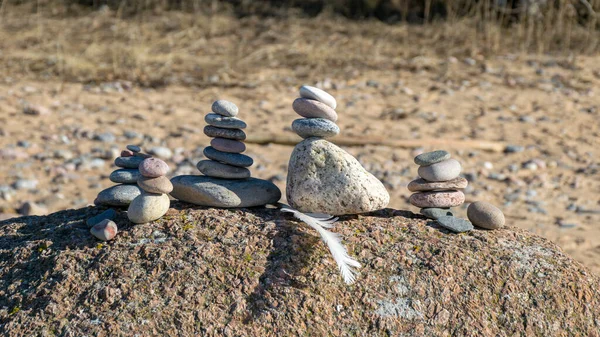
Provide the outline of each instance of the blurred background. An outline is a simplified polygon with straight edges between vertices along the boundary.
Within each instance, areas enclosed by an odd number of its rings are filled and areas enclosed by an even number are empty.
[[[171,164],[171,175],[198,174],[195,165],[210,140],[202,132],[211,103],[217,99],[229,99],[240,107],[240,117],[248,123],[248,152],[254,159],[253,176],[273,181],[284,191],[293,133],[289,127],[297,116],[290,107],[302,84],[315,85],[336,96],[343,147],[386,184],[392,199],[390,207],[419,212],[408,203],[407,183],[418,175],[412,157],[424,151],[446,149],[463,164],[463,175],[468,179],[467,202],[488,201],[503,209],[509,225],[525,228],[550,239],[595,272],[600,272],[600,99],[598,91],[600,86],[600,0],[339,0],[275,1],[159,0],[129,1],[108,0],[0,0],[0,217],[4,219],[22,215],[38,215],[91,204],[99,191],[112,185],[107,176],[114,170],[113,160],[127,144],[136,144]],[[465,216],[466,203],[457,215]]]

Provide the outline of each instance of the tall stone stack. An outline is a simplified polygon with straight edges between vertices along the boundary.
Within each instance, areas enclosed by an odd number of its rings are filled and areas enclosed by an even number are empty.
[[[140,175],[137,181],[137,185],[143,190],[141,194],[134,199],[130,204],[128,210],[127,215],[131,222],[138,223],[145,223],[159,219],[167,212],[170,206],[170,201],[168,194],[173,190],[173,186],[170,181],[166,176],[169,170],[168,164],[160,159],[156,158],[147,158],[140,163],[139,168]]]
[[[173,190],[171,194],[174,198],[190,203],[203,206],[229,208],[252,207],[276,203],[281,197],[281,193],[278,187],[269,181],[252,178],[249,168],[253,163],[253,159],[241,153],[247,149],[243,142],[246,138],[244,130],[247,126],[244,121],[236,117],[238,113],[238,108],[234,103],[224,100],[218,100],[213,103],[211,108],[212,112],[205,116],[205,120],[208,125],[203,129],[206,135],[213,138],[210,146],[204,149],[204,155],[209,159],[198,161],[197,168],[204,175],[185,175],[174,177],[171,181],[173,185]]]
[[[334,144],[324,139],[338,135],[340,131],[336,123],[338,115],[335,110],[337,104],[335,98],[323,90],[308,86],[301,86],[300,91],[300,97],[294,101],[292,106],[295,112],[305,118],[297,119],[292,123],[292,129],[305,140],[296,145],[289,161],[286,193],[288,203],[294,208],[302,212],[315,213],[321,213],[333,215],[356,214],[370,212],[386,207],[389,202],[389,195],[383,184],[374,176],[365,170],[359,162],[351,155]]]
[[[421,167],[417,170],[420,178],[409,182],[408,189],[412,192],[416,192],[410,196],[409,200],[412,205],[421,208],[421,213],[426,216],[432,219],[438,219],[443,216],[454,216],[449,208],[461,206],[465,200],[465,196],[462,190],[466,188],[468,183],[467,180],[458,176],[461,172],[461,164],[456,160],[451,158],[451,154],[443,150],[430,152],[421,154],[414,158],[414,162]]]

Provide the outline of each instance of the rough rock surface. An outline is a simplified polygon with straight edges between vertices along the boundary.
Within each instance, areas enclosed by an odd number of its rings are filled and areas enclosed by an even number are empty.
[[[119,227],[119,234],[109,243],[100,243],[91,235],[85,221],[104,209],[92,207],[55,213],[49,216],[15,218],[0,222],[0,334],[10,336],[71,336],[164,335],[297,336],[597,336],[600,328],[600,283],[598,277],[563,253],[556,245],[529,232],[510,226],[495,231],[477,230],[453,236],[433,222],[406,211],[385,210],[366,216],[343,217],[334,230],[342,235],[351,255],[362,264],[356,284],[349,286],[344,284],[328,251],[313,230],[274,209],[208,209],[176,203],[164,218],[144,225],[132,225],[122,211],[114,220]]]
[[[353,214],[359,214],[385,208],[389,202],[389,195],[383,184],[374,176],[363,168],[361,164],[352,156],[334,144],[319,138],[309,138],[297,144],[292,153],[288,167],[287,186],[287,200],[291,206],[303,212],[322,213],[334,215]]]

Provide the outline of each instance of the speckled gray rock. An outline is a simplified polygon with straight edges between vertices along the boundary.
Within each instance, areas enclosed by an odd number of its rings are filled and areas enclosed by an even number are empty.
[[[467,216],[469,219],[475,226],[487,229],[494,229],[501,228],[505,223],[505,218],[503,213],[500,209],[489,203],[480,201],[478,202],[471,203],[467,209]]]
[[[336,109],[337,103],[334,97],[328,93],[321,89],[311,86],[304,85],[300,88],[299,92],[301,97],[319,101],[327,105],[333,109]]]
[[[436,191],[432,192],[421,192],[412,194],[409,199],[410,203],[415,206],[421,208],[444,208],[455,207],[460,205],[464,203],[465,199],[464,193],[460,191]]]
[[[461,171],[461,166],[459,162],[454,159],[450,159],[440,162],[427,166],[419,166],[418,173],[420,177],[428,181],[435,182],[449,181],[458,177]]]
[[[411,181],[408,185],[408,189],[413,192],[422,191],[450,190],[461,190],[466,188],[469,182],[464,178],[458,177],[452,180],[440,182],[433,182],[427,181],[421,178]]]
[[[237,129],[230,129],[220,128],[213,126],[209,125],[204,127],[204,131],[205,135],[209,137],[216,137],[237,140],[246,140],[246,135],[244,131]]]
[[[168,178],[164,176],[152,177],[154,178],[141,176],[137,181],[137,185],[145,191],[151,193],[164,194],[168,194],[173,190],[173,186]]]
[[[203,174],[207,176],[219,178],[232,179],[243,179],[248,178],[252,175],[249,169],[242,167],[238,167],[225,164],[212,160],[202,160],[197,163],[197,167],[199,171]]]
[[[277,186],[268,181],[254,178],[235,180],[224,179],[202,176],[183,175],[174,177],[171,181],[174,187],[174,191],[170,194],[175,198],[190,203],[203,206],[229,208],[252,207],[277,203],[281,197],[281,193]]]
[[[144,192],[134,199],[129,206],[127,213],[127,215],[130,221],[138,224],[145,223],[159,219],[167,212],[170,206],[170,200],[167,194],[155,194]]]
[[[213,138],[211,141],[211,146],[217,150],[224,152],[233,153],[243,153],[246,149],[246,145],[242,142],[235,140],[228,139],[222,138]]]
[[[116,211],[113,209],[109,209],[93,217],[89,218],[86,222],[86,224],[90,227],[92,227],[97,224],[104,220],[113,220],[116,215]]]
[[[126,184],[121,184],[110,187],[100,192],[94,202],[96,205],[117,206],[125,206],[129,205],[134,198],[141,194],[142,190],[136,185]]]
[[[326,138],[332,137],[338,135],[340,131],[339,127],[333,122],[329,120],[322,118],[303,118],[301,119],[297,119],[292,123],[292,127],[293,131],[303,138],[317,137]]]
[[[213,103],[211,109],[214,113],[224,116],[229,117],[234,117],[238,114],[239,110],[237,106],[233,103],[225,100],[218,100],[214,102]]]
[[[296,145],[290,159],[288,167],[287,188],[287,199],[292,207],[302,212],[323,213],[332,215],[355,214],[363,213],[385,208],[389,202],[389,195],[383,184],[375,177],[364,169],[354,157],[335,145],[325,140],[317,138],[309,138]]]
[[[118,231],[117,225],[111,219],[106,219],[94,225],[90,230],[90,233],[97,238],[103,241],[108,241],[114,238]]]
[[[141,152],[141,148],[139,146],[133,145],[128,145],[126,146],[127,150],[129,150],[135,153]]]
[[[448,209],[438,208],[421,208],[420,213],[427,217],[431,219],[436,219],[442,216],[451,216],[455,215]]]
[[[451,155],[447,151],[443,150],[435,150],[437,151],[428,152],[418,155],[414,158],[414,162],[418,165],[422,166],[426,166],[430,165],[450,159]]]
[[[117,157],[114,162],[115,165],[122,168],[137,169],[140,164],[144,159],[144,158],[137,156],[133,156],[129,157]]]
[[[207,114],[205,117],[205,122],[210,125],[217,127],[232,129],[243,129],[247,127],[247,124],[243,120],[233,117],[227,117],[217,114]]]
[[[242,154],[222,152],[217,150],[210,146],[205,148],[203,152],[206,157],[223,163],[239,167],[247,167],[252,166],[253,162],[252,158],[246,155]]]
[[[467,220],[450,216],[442,216],[435,220],[443,227],[457,233],[467,232],[474,229],[473,225]]]
[[[114,171],[110,174],[109,178],[112,182],[119,183],[127,184],[136,183],[138,179],[141,175],[138,169],[119,169]]]
[[[334,109],[323,103],[322,102],[305,98],[297,98],[292,105],[293,110],[301,116],[308,118],[322,118],[330,120],[333,122],[337,121],[338,116]]]

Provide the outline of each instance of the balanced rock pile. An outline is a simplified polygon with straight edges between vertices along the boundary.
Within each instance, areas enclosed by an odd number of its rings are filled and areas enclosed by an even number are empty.
[[[304,118],[295,120],[292,124],[292,129],[305,140],[296,145],[289,161],[286,193],[289,204],[294,208],[302,212],[315,213],[323,213],[333,215],[356,214],[374,211],[386,207],[389,202],[389,195],[383,184],[374,176],[365,170],[362,166],[354,157],[324,138],[336,136],[340,131],[335,122],[338,116],[335,110],[337,104],[335,98],[323,90],[308,86],[301,86],[300,91],[301,98],[296,99],[293,104],[293,110]]]
[[[247,148],[242,141],[246,139],[246,134],[242,129],[246,128],[246,124],[243,120],[236,118],[239,108],[231,102],[223,100],[218,100],[212,104],[212,112],[204,117],[208,125],[204,129],[204,133],[210,137],[214,137],[211,141],[211,146],[204,148],[204,154],[209,160],[202,160],[197,163],[197,168],[204,175],[185,175],[174,177],[171,181],[173,185],[173,190],[171,194],[174,198],[197,205],[228,208],[239,207],[252,207],[275,203],[281,198],[281,191],[272,183],[261,179],[251,178],[251,171],[247,168],[253,165],[253,159],[241,153]]]
[[[127,214],[130,221],[134,223],[145,223],[159,219],[167,212],[170,206],[170,200],[168,194],[173,190],[173,186],[168,178],[165,176],[169,170],[168,164],[160,159],[156,158],[147,158],[142,161],[139,167],[140,176],[137,181],[137,185],[144,191],[133,200],[129,206]]]
[[[119,184],[106,189],[100,192],[94,202],[96,205],[113,206],[128,206],[136,197],[140,195],[142,191],[137,185],[137,181],[141,175],[138,168],[142,161],[151,155],[142,153],[140,147],[133,145],[127,145],[127,149],[122,151],[120,156],[116,158],[114,162],[116,166],[120,168],[112,172],[108,178],[113,182]]]

